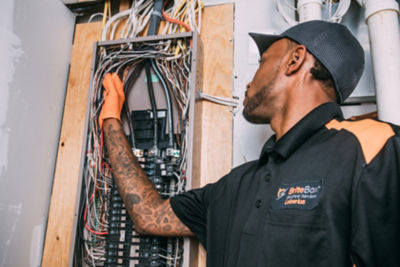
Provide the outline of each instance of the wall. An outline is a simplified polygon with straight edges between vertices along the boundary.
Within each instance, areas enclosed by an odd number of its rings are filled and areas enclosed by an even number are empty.
[[[42,250],[52,183],[55,159],[63,107],[67,74],[74,22],[74,17],[60,1],[48,0],[27,1],[23,0],[1,0],[2,6],[0,10],[0,34],[2,38],[0,45],[0,216],[2,220],[0,230],[0,266],[39,266]]]

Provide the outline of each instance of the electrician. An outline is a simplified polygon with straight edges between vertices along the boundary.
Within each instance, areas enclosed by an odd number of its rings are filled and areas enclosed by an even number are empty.
[[[243,115],[250,122],[260,124],[269,122],[275,134],[264,145],[259,159],[239,166],[215,183],[163,200],[138,164],[125,137],[119,118],[124,99],[122,83],[116,74],[107,74],[103,82],[106,90],[106,98],[99,119],[104,131],[106,146],[117,185],[124,202],[137,230],[145,234],[165,236],[196,236],[207,250],[207,267],[236,267],[259,266],[284,267],[300,266],[313,267],[328,266],[332,267],[399,266],[400,242],[400,130],[398,126],[370,119],[352,122],[344,120],[339,106],[352,92],[361,77],[364,66],[364,52],[357,40],[344,25],[320,21],[309,21],[290,28],[278,36],[251,34],[259,49],[261,56],[260,65],[253,79],[247,86]]]

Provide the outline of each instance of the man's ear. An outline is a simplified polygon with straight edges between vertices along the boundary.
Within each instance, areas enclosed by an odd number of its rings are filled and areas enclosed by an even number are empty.
[[[306,59],[307,54],[307,50],[305,46],[303,45],[296,45],[296,47],[292,49],[288,52],[288,56],[285,73],[288,77],[289,76],[297,72],[302,66]]]

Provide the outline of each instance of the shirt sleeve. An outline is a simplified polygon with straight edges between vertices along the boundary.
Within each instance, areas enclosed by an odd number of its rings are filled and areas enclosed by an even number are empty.
[[[400,176],[400,144],[399,137],[392,137],[386,144],[376,157],[369,164],[365,166],[358,181],[354,186],[353,204],[352,237],[353,259],[357,267],[400,266]]]
[[[209,204],[212,202],[214,197],[221,192],[221,188],[225,183],[223,178],[216,183],[209,184],[202,188],[196,189],[191,190],[175,196],[170,199],[171,206],[173,210],[176,215],[196,236],[206,249],[207,231],[207,212]]]

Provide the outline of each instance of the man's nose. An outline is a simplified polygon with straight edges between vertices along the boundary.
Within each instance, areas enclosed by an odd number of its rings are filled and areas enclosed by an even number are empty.
[[[251,84],[252,83],[248,83],[246,86],[245,97],[247,96],[248,92],[249,88],[250,90]]]

